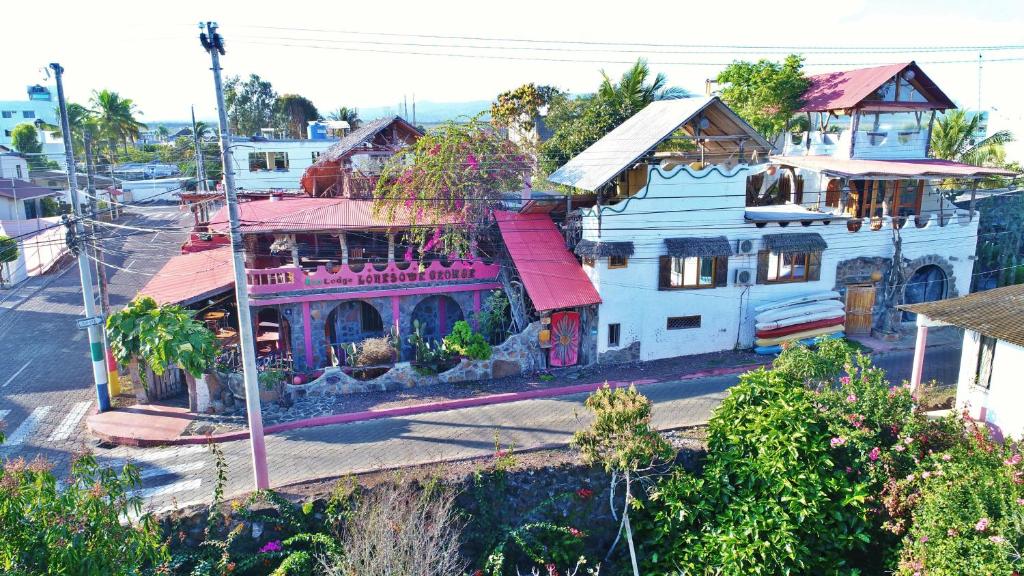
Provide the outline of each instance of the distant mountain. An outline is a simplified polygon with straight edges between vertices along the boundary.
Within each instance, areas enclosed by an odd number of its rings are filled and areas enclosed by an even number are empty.
[[[416,101],[416,123],[436,123],[473,115],[490,110],[491,101],[481,100],[480,101],[442,102]],[[407,120],[412,121],[413,111],[413,106],[411,100],[408,105],[408,115],[399,109],[399,105],[371,107],[358,107],[359,117],[364,120],[370,120],[381,117],[397,114],[407,116]]]

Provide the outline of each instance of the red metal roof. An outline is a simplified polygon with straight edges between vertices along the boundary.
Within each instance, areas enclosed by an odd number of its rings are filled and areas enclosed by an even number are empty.
[[[407,227],[413,223],[404,211],[391,221],[373,215],[373,201],[341,198],[314,198],[301,196],[271,200],[258,200],[239,204],[242,233],[297,232],[308,232],[341,229],[361,229]],[[228,231],[226,205],[212,217],[209,224],[211,231]]]
[[[822,111],[854,108],[890,79],[909,67],[913,67],[917,83],[924,87],[931,96],[936,105],[931,107],[941,109],[956,108],[955,104],[926,76],[914,62],[907,62],[853,70],[825,73],[809,77],[811,84],[802,97],[804,102],[799,111]]]
[[[566,247],[561,233],[547,214],[521,214],[510,212],[496,212],[496,217],[503,239],[530,298],[538,312],[601,303],[600,297],[579,263]]]
[[[158,304],[188,304],[233,288],[234,278],[232,263],[232,252],[230,246],[174,256],[153,276],[140,293],[154,298]]]
[[[771,161],[776,164],[788,165],[815,171],[824,172],[837,176],[854,177],[876,177],[891,176],[913,178],[927,177],[940,178],[973,178],[985,176],[1015,176],[1014,172],[1005,169],[975,166],[945,160],[929,159],[872,160],[862,159],[846,159],[823,156],[774,156]]]

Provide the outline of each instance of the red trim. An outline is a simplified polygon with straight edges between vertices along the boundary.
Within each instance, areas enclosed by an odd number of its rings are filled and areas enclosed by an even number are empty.
[[[258,299],[254,298],[250,300],[250,306],[262,306],[293,303],[356,299],[391,296],[401,296],[458,292],[477,290],[489,290],[501,288],[501,284],[496,282],[451,286],[431,286],[419,288],[392,290],[380,290],[353,292],[316,294],[264,299]]]
[[[845,317],[840,317],[821,320],[785,327],[767,330],[760,330],[756,331],[756,338],[775,338],[813,329],[842,325],[845,321]]]

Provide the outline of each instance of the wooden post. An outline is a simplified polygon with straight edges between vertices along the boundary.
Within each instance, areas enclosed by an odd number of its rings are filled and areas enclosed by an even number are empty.
[[[854,158],[855,154],[856,136],[859,125],[860,116],[859,112],[855,110],[851,120],[851,128],[850,126],[851,133],[849,154],[848,158]]]
[[[291,249],[292,263],[294,267],[300,267],[299,252],[295,234],[288,235],[288,237],[291,242]]]
[[[387,259],[389,263],[395,262],[395,234],[389,232],[388,237],[388,252]]]
[[[341,252],[341,264],[347,267],[349,256],[346,237],[345,231],[339,234],[339,241]]]
[[[975,215],[976,209],[976,195],[978,184],[978,180],[976,179],[971,182],[972,184],[970,202],[969,210],[970,214],[970,221],[974,222],[972,221]]]

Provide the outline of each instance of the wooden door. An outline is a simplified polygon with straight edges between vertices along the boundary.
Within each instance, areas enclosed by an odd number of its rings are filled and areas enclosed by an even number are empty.
[[[551,315],[551,346],[549,354],[549,362],[551,366],[556,367],[572,366],[578,362],[580,339],[580,315],[576,312],[556,312]]]
[[[870,283],[862,285],[848,285],[846,292],[846,315],[845,330],[847,334],[870,334],[873,324],[873,310],[875,302],[876,287]]]

